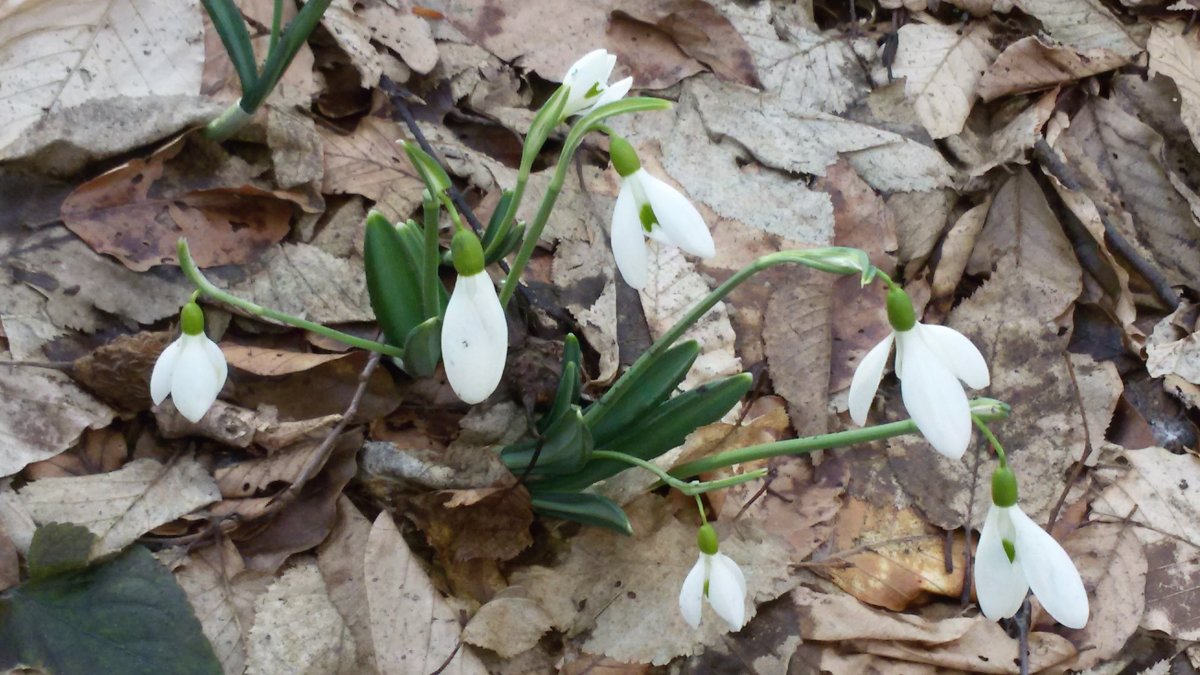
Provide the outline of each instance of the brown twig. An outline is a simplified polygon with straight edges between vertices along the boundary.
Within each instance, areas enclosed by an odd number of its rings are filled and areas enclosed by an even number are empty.
[[[1093,449],[1081,392],[1069,353],[1064,352],[1063,356],[1066,363],[1076,404],[1078,408],[1082,424],[1085,446],[1080,458],[1076,461],[1071,474],[1054,506],[1051,511],[1045,529],[1050,530],[1057,519],[1058,514],[1066,499],[1071,487],[1079,478]]]
[[[1139,253],[1134,246],[1119,232],[1112,215],[1100,201],[1092,200],[1104,227],[1105,237],[1115,252],[1124,258],[1150,285],[1157,296],[1173,310],[1179,306],[1179,297],[1163,274]],[[1065,163],[1049,145],[1044,138],[1039,138],[1034,147],[1034,154],[1044,168],[1069,190],[1086,194],[1081,181],[1073,169]]]
[[[1016,616],[1018,631],[1018,650],[1020,675],[1029,675],[1029,655],[1029,636],[1031,621],[1031,606],[1028,591],[1020,609]]]

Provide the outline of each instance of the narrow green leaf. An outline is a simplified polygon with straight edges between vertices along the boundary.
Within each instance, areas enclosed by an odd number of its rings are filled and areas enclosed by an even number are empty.
[[[409,333],[405,342],[403,364],[406,371],[415,377],[429,377],[434,373],[441,358],[441,318],[435,316],[414,327]]]
[[[539,440],[533,439],[506,447],[501,452],[501,459],[511,471],[519,475],[524,473],[536,454],[537,460],[530,475],[535,477],[573,473],[581,469],[589,460],[593,446],[592,436],[577,406],[572,406],[570,410],[556,421],[540,439],[541,451],[537,451]]]
[[[364,247],[364,260],[369,298],[377,320],[389,343],[403,348],[412,329],[425,320],[421,299],[419,271],[409,260],[401,234],[382,214],[372,211],[367,217]]]
[[[616,438],[595,448],[623,452],[639,459],[650,461],[667,451],[682,444],[689,433],[702,426],[717,421],[735,405],[752,387],[752,376],[746,372],[706,384],[679,395],[664,403]],[[593,459],[577,473],[552,478],[530,484],[531,491],[536,495],[543,491],[564,492],[581,490],[631,467],[628,464],[608,459]]]
[[[316,26],[333,0],[309,0],[301,8],[295,17],[285,29],[275,49],[270,51],[263,66],[261,74],[252,88],[243,91],[242,104],[243,109],[253,113],[265,100]]]
[[[564,340],[564,348],[560,378],[554,402],[550,411],[539,420],[537,426],[539,433],[543,433],[574,405],[578,404],[582,386],[581,377],[581,349],[577,338],[572,334],[567,334]]]
[[[104,673],[174,675],[218,675],[223,671],[188,601],[170,572],[160,565],[146,549],[136,545],[111,560],[83,571],[36,579],[5,593],[0,599],[0,668],[11,668],[21,665],[36,667],[57,675]]]
[[[251,42],[245,22],[240,11],[233,0],[203,0],[202,4],[209,15],[236,72],[238,76],[243,92],[253,88],[258,76],[256,63]]]
[[[512,226],[512,221],[504,222],[504,216],[514,196],[513,190],[505,190],[491,215],[480,242],[486,251],[496,240],[502,240]]]
[[[531,498],[534,511],[542,515],[610,529],[626,535],[630,535],[634,532],[627,516],[619,506],[610,500],[599,495],[583,493],[541,493]]]
[[[442,166],[432,157],[420,148],[417,144],[406,141],[403,145],[405,151],[413,165],[432,194],[436,196],[443,194],[452,184],[448,175]]]
[[[696,341],[690,340],[675,345],[634,375],[634,379],[610,397],[611,390],[590,406],[585,413],[585,418],[591,430],[597,446],[603,445],[624,431],[644,414],[666,400],[684,378],[699,354],[700,348]]]

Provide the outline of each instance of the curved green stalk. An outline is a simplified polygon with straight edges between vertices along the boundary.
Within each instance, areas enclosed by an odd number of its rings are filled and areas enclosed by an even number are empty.
[[[737,464],[786,455],[800,455],[818,450],[849,446],[918,432],[915,422],[910,419],[879,425],[815,436],[744,447],[683,464],[668,471],[676,480]],[[1008,418],[1009,406],[993,399],[976,399],[971,402],[973,418],[982,421],[994,421]]]
[[[216,287],[202,274],[190,254],[186,239],[180,238],[177,245],[179,264],[184,274],[204,295],[224,303],[238,308],[254,316],[261,317],[306,330],[338,341],[351,346],[396,357],[403,358],[404,350],[397,347],[362,338],[329,328],[320,324],[302,319],[261,306],[233,295]]]
[[[685,482],[672,476],[661,468],[650,462],[624,453],[613,451],[596,450],[592,452],[592,458],[607,459],[623,462],[646,470],[656,475],[661,481],[687,495],[691,496],[748,482],[762,478],[767,474],[767,469],[761,469],[738,475],[712,481],[700,482]]]

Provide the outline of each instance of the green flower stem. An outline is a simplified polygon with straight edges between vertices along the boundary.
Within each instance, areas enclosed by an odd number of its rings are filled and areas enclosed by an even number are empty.
[[[685,495],[696,496],[706,492],[760,479],[766,475],[766,469],[757,470],[744,474],[707,482],[685,482],[674,477],[659,467],[648,461],[615,451],[595,450],[592,454],[593,458],[614,460],[637,466],[654,474],[664,483],[678,490]]]
[[[280,37],[283,11],[283,0],[274,0],[274,4],[270,37],[268,51],[268,55],[275,50]]]
[[[901,421],[809,437],[750,446],[729,451],[674,467],[669,473],[678,479],[738,464],[785,455],[801,455],[818,450],[849,446],[918,432],[915,422],[910,419]],[[1009,410],[1008,405],[994,405],[996,401],[989,399],[980,399],[972,402],[972,407],[979,412],[972,413],[975,419],[993,421],[1007,418]]]
[[[976,414],[972,414],[972,421],[985,437],[997,454],[1001,468],[1007,468],[1007,459],[1006,454],[1002,446],[994,434],[987,425],[985,420]]]
[[[338,341],[351,346],[392,356],[402,358],[404,353],[401,348],[369,340],[335,330],[320,324],[302,319],[261,306],[233,295],[216,287],[202,274],[190,254],[186,239],[181,238],[177,245],[179,264],[184,274],[204,295],[242,310],[253,316],[266,318],[309,331]]]
[[[762,256],[737,272],[711,292],[677,321],[675,325],[653,343],[613,385],[604,395],[590,406],[588,412],[593,415],[597,414],[613,400],[619,397],[622,391],[638,378],[633,376],[638,372],[647,368],[697,321],[736,287],[758,272],[780,264],[799,264],[826,271],[837,272],[823,265],[817,252],[823,249],[782,251]],[[877,269],[862,270],[865,279]],[[514,263],[513,271],[519,270]],[[514,278],[510,275],[509,282]]]
[[[530,228],[526,230],[522,244],[511,266],[499,296],[500,306],[505,307],[515,292],[522,272],[530,259],[560,192],[565,179],[565,169],[568,164],[561,158]],[[514,192],[514,204],[518,195]]]
[[[243,109],[240,99],[233,103],[216,118],[205,127],[205,137],[217,142],[221,142],[230,138],[245,126],[253,118],[254,112]]]
[[[422,281],[422,302],[426,318],[440,315],[440,304],[437,290],[439,262],[439,201],[426,190],[423,197],[424,255],[424,277]]]

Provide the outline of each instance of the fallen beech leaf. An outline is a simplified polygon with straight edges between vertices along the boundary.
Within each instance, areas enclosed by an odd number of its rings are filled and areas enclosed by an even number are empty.
[[[1054,38],[1082,52],[1095,49],[1106,49],[1129,58],[1141,52],[1141,48],[1128,32],[1125,26],[1098,0],[1012,0],[1016,7],[1041,21],[1046,31]]]
[[[350,354],[324,353],[309,353],[225,343],[220,346],[229,366],[251,373],[264,376],[279,376],[308,370],[324,363],[344,358]]]
[[[983,101],[989,102],[1003,96],[1045,89],[1116,69],[1129,61],[1129,57],[1104,48],[1093,49],[1083,52],[1044,39],[1039,36],[1027,36],[1018,40],[1004,49],[981,77],[978,88],[978,94]]]
[[[117,96],[148,97],[199,93],[203,51],[200,4],[192,0],[172,0],[145,6],[129,0],[108,0],[80,5],[70,0],[50,0],[36,3],[7,6],[0,13],[0,89],[7,93],[0,103],[0,148],[8,145],[25,130],[49,114],[93,100]]]
[[[1092,523],[1076,530],[1063,544],[1079,571],[1089,592],[1090,610],[1087,626],[1080,630],[1069,630],[1064,633],[1074,644],[1089,645],[1091,649],[1081,650],[1076,658],[1062,665],[1064,669],[1083,670],[1103,664],[1125,652],[1126,642],[1137,629],[1146,605],[1147,595],[1147,559],[1134,525]]]
[[[189,454],[164,465],[152,459],[139,459],[114,472],[81,477],[48,478],[32,482],[18,492],[36,522],[43,524],[54,522],[84,525],[97,537],[92,553],[93,558],[120,550],[151,530],[219,499],[219,491],[206,470]]]
[[[684,53],[707,66],[720,78],[752,87],[761,88],[754,61],[744,39],[722,12],[703,0],[660,0],[656,2],[644,2],[640,0],[618,0],[614,5],[614,10],[656,27],[666,33]]]
[[[485,675],[487,670],[471,648],[460,645],[461,631],[455,612],[437,590],[397,529],[390,513],[383,511],[376,519],[368,537],[363,565],[377,662],[381,673],[404,672],[427,673],[444,666],[444,672]]]
[[[323,580],[315,562],[309,557],[286,570],[256,601],[254,624],[249,633],[247,671],[265,675],[302,673],[348,673],[347,667],[355,650],[354,640],[345,623],[330,600]]]
[[[899,30],[899,45],[892,70],[897,78],[906,78],[905,92],[914,104],[921,123],[935,140],[960,132],[970,112],[980,77],[997,54],[989,43],[991,32],[985,23],[973,23],[957,29],[944,25],[909,23]]]
[[[1160,73],[1170,77],[1178,88],[1182,99],[1181,106],[1181,116],[1189,131],[1194,145],[1200,148],[1200,73],[1197,68],[1200,64],[1200,47],[1193,38],[1181,33],[1181,24],[1159,24],[1152,28],[1147,47],[1150,56],[1149,71],[1150,76]]]
[[[0,433],[7,441],[0,446],[0,477],[15,474],[28,464],[52,457],[72,446],[85,429],[103,427],[113,419],[115,412],[80,389],[64,373],[50,370],[10,366],[0,366],[5,377],[0,377]]]
[[[535,646],[551,622],[544,609],[534,600],[524,597],[521,587],[510,587],[500,595],[481,607],[463,630],[462,640],[466,643],[494,651],[502,658],[509,659]]]
[[[317,564],[324,579],[330,599],[341,615],[354,639],[357,652],[354,667],[360,672],[377,672],[375,650],[371,626],[364,565],[364,558],[372,523],[360,513],[347,496],[341,495],[337,503],[337,517],[328,538],[317,549]]]
[[[1174,312],[1166,317],[1156,325],[1147,345],[1147,369],[1152,377],[1161,377],[1168,374],[1177,376],[1193,384],[1200,384],[1200,332],[1196,332],[1200,324],[1200,312],[1196,306],[1184,301]]]
[[[395,122],[375,117],[366,117],[351,134],[343,134],[322,128],[320,132],[324,142],[325,172],[322,192],[338,194],[359,194],[376,202],[375,208],[380,209],[392,222],[406,219],[421,201],[421,193],[424,186],[397,142],[406,139],[407,133]]]
[[[124,435],[111,427],[102,429],[85,431],[76,447],[49,459],[28,465],[23,475],[31,481],[49,477],[61,477],[82,476],[112,472],[121,468],[128,461],[129,449]]]

